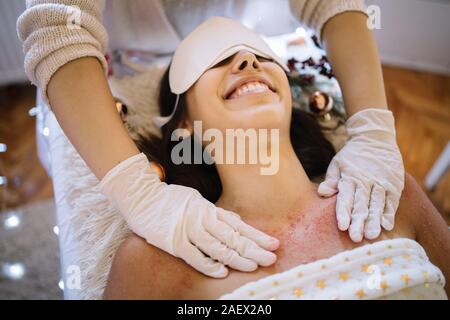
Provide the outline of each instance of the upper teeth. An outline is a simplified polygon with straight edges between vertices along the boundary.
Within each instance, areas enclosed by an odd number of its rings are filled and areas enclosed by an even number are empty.
[[[268,86],[266,84],[259,82],[251,82],[243,85],[236,89],[230,97],[232,99],[237,98],[247,93],[257,93],[264,92],[270,90]]]

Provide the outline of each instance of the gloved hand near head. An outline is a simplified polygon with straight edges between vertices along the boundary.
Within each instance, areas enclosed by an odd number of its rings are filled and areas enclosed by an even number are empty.
[[[168,185],[160,181],[157,173],[151,169],[150,164],[144,154],[139,154],[123,162],[111,170],[102,180],[100,184],[100,189],[120,212],[133,232],[145,239],[149,243],[183,260],[196,269],[206,275],[217,278],[227,277],[228,271],[226,266],[245,272],[253,271],[259,266],[270,266],[276,261],[276,256],[271,251],[276,250],[279,244],[277,240],[245,224],[237,214],[216,207],[195,190],[187,187],[175,185]]]

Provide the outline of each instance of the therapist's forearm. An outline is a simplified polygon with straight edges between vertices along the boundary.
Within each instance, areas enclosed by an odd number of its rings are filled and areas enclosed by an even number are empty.
[[[345,12],[334,17],[327,22],[323,28],[322,37],[323,43],[335,75],[341,87],[348,117],[364,109],[371,108],[376,108],[387,109],[387,102],[380,60],[376,43],[373,33],[367,26],[367,16],[358,12]]]
[[[66,135],[98,179],[102,179],[108,171],[121,162],[140,152],[128,134],[115,107],[115,103],[101,65],[96,58],[88,57],[70,62],[56,72],[50,81],[47,92],[52,109],[59,123]]]

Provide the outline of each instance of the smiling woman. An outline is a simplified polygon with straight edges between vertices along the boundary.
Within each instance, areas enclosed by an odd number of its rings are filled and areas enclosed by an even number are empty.
[[[267,167],[264,158],[280,161],[279,156],[282,150],[270,142],[288,141],[292,146],[308,177],[314,179],[323,175],[335,153],[333,146],[324,136],[315,118],[303,111],[291,108],[292,103],[290,90],[285,71],[277,64],[264,59],[261,63],[255,55],[243,50],[232,56],[226,63],[207,70],[186,94],[181,95],[175,113],[172,113],[177,97],[170,91],[169,71],[162,77],[160,95],[160,111],[162,115],[172,115],[169,121],[162,129],[162,138],[155,137],[135,142],[150,160],[161,163],[165,170],[167,183],[188,186],[198,190],[205,198],[214,203],[218,200],[224,189],[219,176],[218,167],[208,161],[202,161],[209,156],[219,160],[216,164],[252,165],[259,175]],[[231,100],[224,98],[226,92],[240,83],[245,84],[248,79],[267,79],[274,91],[252,94]],[[203,133],[209,130],[221,138],[221,144],[214,140],[214,154],[209,154],[211,147],[210,142]],[[180,132],[181,128],[183,140],[173,139],[173,133]],[[237,163],[239,153],[246,156],[246,161]],[[196,130],[195,122],[201,123],[202,131]],[[184,161],[174,160],[174,154],[183,157]],[[259,163],[251,163],[251,158],[258,159]],[[264,150],[251,145],[266,146]],[[247,62],[245,69],[238,68]],[[179,149],[184,151],[181,155]]]
[[[232,59],[214,68],[206,68],[184,92],[175,93],[168,73],[162,80],[160,100],[161,115],[170,115],[162,129],[163,138],[140,142],[140,146],[152,159],[156,158],[166,169],[167,183],[193,187],[218,206],[238,212],[244,221],[280,238],[281,244],[277,252],[279,259],[275,265],[245,274],[233,272],[225,279],[215,280],[206,278],[181,261],[147,244],[137,236],[132,236],[122,244],[115,258],[105,293],[105,298],[180,299],[324,298],[393,298],[406,288],[412,287],[414,294],[430,298],[445,298],[443,273],[429,261],[427,254],[448,274],[449,266],[444,259],[450,252],[450,238],[445,224],[433,207],[428,205],[410,178],[401,201],[395,230],[384,232],[378,242],[364,241],[359,244],[353,243],[348,234],[338,231],[336,217],[336,197],[322,198],[316,194],[317,184],[310,180],[323,174],[334,154],[331,144],[324,138],[316,121],[305,114],[292,108],[291,92],[285,71],[277,61],[260,61],[253,50],[244,50],[245,40],[235,36],[241,44],[228,52]],[[260,174],[261,163],[247,164],[227,163],[174,165],[170,157],[174,145],[169,137],[176,128],[183,128],[191,133],[195,121],[201,121],[205,128],[219,130],[227,138],[226,129],[279,129],[279,169],[274,175],[264,176]],[[211,253],[211,258],[224,260],[229,266],[246,258],[232,254],[223,255],[223,246],[217,246]],[[249,93],[246,84],[256,81],[274,89]],[[220,236],[224,243],[232,243],[237,234],[234,230],[223,229]],[[379,285],[368,286],[371,270],[379,270]],[[190,46],[189,55],[200,57],[202,47]],[[419,211],[428,222],[429,229],[417,224]],[[189,136],[199,144],[204,148],[206,143],[200,137]],[[242,90],[234,99],[227,99],[227,93]],[[421,199],[421,205],[410,201],[414,198]],[[223,153],[237,151],[224,148]],[[244,256],[248,247],[240,249]],[[351,191],[341,196],[353,196]],[[170,71],[177,70],[172,63]],[[228,22],[215,27],[225,27]],[[418,243],[413,240],[419,240],[426,250]],[[174,101],[178,104],[174,113]]]
[[[25,68],[30,80],[37,85],[69,140],[101,183],[93,191],[101,192],[115,209],[116,218],[126,220],[124,225],[153,245],[176,257],[208,276],[222,278],[228,275],[229,267],[247,273],[276,262],[276,255],[272,253],[280,245],[277,240],[243,222],[237,214],[217,207],[203,197],[197,190],[207,190],[208,185],[195,190],[182,185],[163,183],[151,165],[130,138],[117,112],[107,80],[108,66],[104,56],[107,49],[146,49],[156,54],[173,53],[170,29],[159,0],[132,1],[143,6],[129,6],[122,1],[88,0],[29,0],[25,11],[18,20],[18,34],[23,43],[26,56]],[[267,48],[262,40],[243,29],[227,29],[223,33],[206,30],[205,39],[174,58],[168,81],[170,88],[166,116],[181,110],[180,122],[168,123],[173,117],[163,118],[165,132],[169,127],[189,129],[192,124],[191,114],[201,114],[211,127],[228,122],[236,127],[258,128],[266,125],[280,131],[279,151],[282,164],[276,174],[262,179],[261,175],[251,175],[243,169],[259,169],[257,164],[253,167],[215,166],[214,186],[224,189],[222,193],[214,191],[210,198],[229,207],[241,208],[245,216],[258,204],[261,223],[274,212],[284,212],[276,204],[290,205],[300,210],[294,203],[307,204],[310,185],[305,177],[325,172],[320,163],[318,172],[309,173],[306,163],[310,159],[315,169],[317,159],[311,155],[325,149],[320,161],[329,159],[327,145],[304,148],[300,157],[294,144],[309,142],[306,128],[294,142],[287,117],[296,118],[280,88],[281,79],[269,72],[269,64],[275,62],[275,67],[284,67]],[[352,241],[378,238],[382,228],[391,231],[404,182],[404,168],[396,143],[393,116],[387,109],[378,55],[372,33],[368,30],[363,0],[291,0],[292,12],[307,27],[314,29],[329,58],[343,91],[346,109],[352,116],[346,124],[350,137],[342,150],[329,163],[326,179],[316,191],[321,195],[332,197],[339,191],[336,203],[338,228],[348,230]],[[115,232],[111,238],[105,237],[105,219],[98,219],[103,225],[79,223],[77,212],[70,210],[77,219],[62,219],[75,228],[61,228],[61,239],[67,239],[69,249],[80,240],[82,251],[89,251],[106,270],[113,255],[89,245],[89,241],[114,247],[120,239]],[[230,67],[238,65],[239,72],[259,73],[254,82],[273,81],[274,91],[258,92],[263,87],[238,89],[234,100],[223,96],[231,84],[244,85],[231,80]],[[194,21],[193,16],[216,2],[227,7],[230,2],[204,0],[205,7],[197,1],[175,1],[183,15],[174,14],[172,21],[190,20],[194,26],[204,18]],[[116,33],[113,28],[108,30],[111,39],[120,32],[127,41],[115,46],[109,43],[102,17],[106,4],[118,3],[126,14],[117,16],[107,9],[104,15],[116,18],[112,25],[125,27]],[[260,11],[261,1],[253,1],[256,5],[249,10],[237,5],[238,12],[251,11],[269,30],[277,28],[276,20],[282,16],[277,9],[264,14]],[[225,75],[213,94],[206,90],[208,82],[197,88],[208,70],[224,59],[230,59],[219,67]],[[92,290],[98,298],[103,281],[96,281],[95,286],[88,283],[79,297]],[[257,60],[235,64],[236,55],[245,51]],[[91,279],[98,279],[105,275],[94,263],[88,263],[96,273]],[[63,255],[64,264],[78,263],[80,257],[75,253],[68,259]],[[166,149],[157,151],[169,161],[172,144],[168,143]],[[267,145],[272,148],[278,143],[271,137],[266,137]],[[202,99],[203,92],[210,103],[209,115]],[[140,26],[139,34],[131,32],[127,25]],[[287,239],[295,239],[294,224]],[[88,236],[83,237],[76,226],[81,226]],[[192,175],[186,176],[201,186],[201,182]],[[317,231],[327,230],[324,225],[317,225]],[[244,82],[250,81],[250,75],[244,75]],[[196,7],[192,11],[184,2]],[[211,78],[212,89],[217,78]],[[228,15],[224,10],[215,14]],[[148,43],[157,51],[149,50]],[[246,24],[252,21],[242,17]]]

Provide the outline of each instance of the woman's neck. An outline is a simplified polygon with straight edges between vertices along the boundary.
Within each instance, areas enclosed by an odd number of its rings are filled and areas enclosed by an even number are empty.
[[[247,222],[253,222],[261,219],[266,223],[275,223],[284,221],[294,214],[297,214],[303,210],[315,204],[321,199],[317,192],[317,186],[310,181],[295,153],[290,142],[284,144],[280,143],[279,165],[279,169],[276,174],[267,176],[261,175],[261,165],[217,165],[223,188],[222,194],[216,205],[225,209],[238,213]]]

